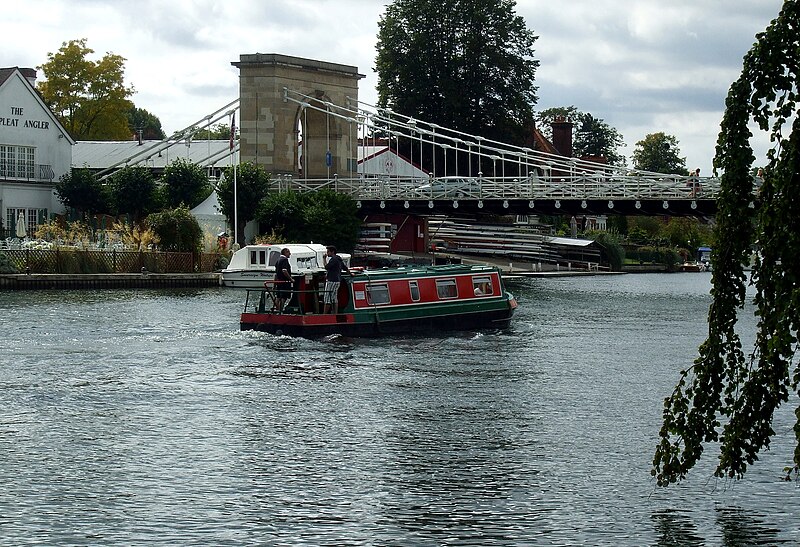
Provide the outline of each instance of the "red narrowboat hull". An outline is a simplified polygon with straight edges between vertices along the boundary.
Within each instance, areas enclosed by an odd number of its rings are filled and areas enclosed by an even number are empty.
[[[317,337],[337,334],[349,337],[372,337],[388,335],[415,335],[458,330],[503,329],[509,326],[516,304],[514,297],[504,290],[499,270],[485,266],[448,265],[359,272],[344,278],[337,293],[341,314],[318,313],[323,309],[324,280],[298,277],[293,288],[293,295],[287,308],[281,314],[267,308],[274,302],[269,284],[264,290],[248,291],[248,300],[240,319],[240,329],[261,331],[279,335]]]

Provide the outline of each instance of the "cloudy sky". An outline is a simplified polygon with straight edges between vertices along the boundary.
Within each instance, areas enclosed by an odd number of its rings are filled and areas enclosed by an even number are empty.
[[[126,79],[135,87],[134,103],[159,117],[168,134],[192,124],[238,97],[238,70],[230,64],[245,53],[279,53],[356,66],[367,77],[360,82],[359,99],[372,104],[376,101],[374,64],[377,24],[387,4],[386,0],[186,0],[121,2],[116,0],[26,0],[5,11],[0,66],[36,67],[68,40],[86,38],[98,59],[107,51],[126,57]],[[535,79],[540,91],[537,109],[572,105],[601,119],[621,131],[627,145],[621,152],[629,158],[637,142],[650,133],[662,131],[677,137],[688,168],[700,167],[703,175],[709,174],[727,89],[740,71],[742,58],[754,41],[754,35],[765,28],[779,12],[783,0],[575,0],[560,2],[550,0],[517,0],[517,10],[537,36],[535,57],[542,63]],[[758,157],[765,151],[764,138],[755,141]]]

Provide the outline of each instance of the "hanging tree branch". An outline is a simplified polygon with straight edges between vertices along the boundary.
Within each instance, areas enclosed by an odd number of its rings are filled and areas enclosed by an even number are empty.
[[[800,113],[798,109],[798,90],[800,82],[800,2],[787,0],[777,18],[771,22],[745,57],[740,78],[730,87],[716,151],[715,166],[723,171],[717,216],[716,245],[712,252],[713,272],[708,337],[699,349],[699,355],[690,368],[681,372],[680,380],[671,395],[665,399],[660,441],[655,452],[652,474],[661,487],[682,480],[702,455],[704,443],[720,441],[720,452],[715,477],[741,478],[775,434],[771,424],[775,410],[789,399],[790,390],[798,393],[800,367],[796,361],[800,328]],[[737,314],[745,304],[746,275],[743,270],[753,244],[759,249],[751,277],[757,291],[754,302],[758,319],[754,350],[746,357],[736,330]],[[756,196],[751,170],[754,159],[748,126],[750,120],[769,133],[774,148],[769,151],[763,185]],[[787,476],[800,474],[800,407],[796,408],[795,445],[793,464],[787,467]]]

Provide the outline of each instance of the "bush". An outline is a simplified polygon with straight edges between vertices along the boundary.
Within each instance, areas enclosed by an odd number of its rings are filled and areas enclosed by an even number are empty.
[[[146,219],[147,226],[158,236],[160,249],[164,251],[183,252],[198,252],[202,246],[203,238],[203,232],[197,220],[185,205],[174,209],[151,214]]]
[[[17,269],[7,256],[2,252],[0,252],[0,274],[9,274],[18,273]]]
[[[608,262],[612,270],[621,271],[625,258],[625,251],[616,235],[608,232],[599,232],[594,235],[594,240],[601,248],[604,256]]]

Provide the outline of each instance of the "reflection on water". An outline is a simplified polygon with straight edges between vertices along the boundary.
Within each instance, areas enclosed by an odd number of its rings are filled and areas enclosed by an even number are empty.
[[[649,474],[664,399],[702,341],[709,298],[708,274],[687,274],[527,280],[513,288],[521,306],[510,330],[410,338],[305,340],[237,330],[242,294],[227,290],[46,292],[0,294],[4,333],[0,346],[0,544],[419,545],[790,545],[800,534],[797,486],[780,480],[793,445],[791,408],[780,409],[773,425],[778,434],[744,481],[735,484],[713,482],[714,449],[683,484],[656,490]]]
[[[716,507],[717,515],[717,521],[721,530],[723,545],[732,547],[755,546],[769,546],[783,544],[796,544],[800,541],[796,535],[791,543],[786,539],[780,539],[780,531],[767,524],[770,519],[754,510],[748,510],[735,506]]]
[[[706,544],[703,538],[698,535],[697,530],[690,516],[686,514],[672,510],[660,510],[652,513],[652,518],[657,536],[657,541],[655,545],[659,547],[700,547]]]

